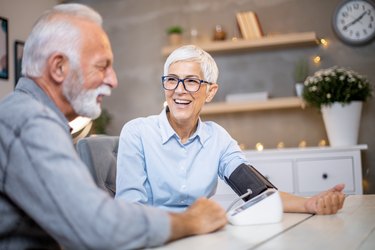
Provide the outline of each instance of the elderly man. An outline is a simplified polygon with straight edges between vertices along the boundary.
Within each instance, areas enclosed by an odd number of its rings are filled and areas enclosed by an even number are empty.
[[[132,249],[159,245],[185,236],[210,232],[222,228],[226,223],[225,212],[215,203],[203,198],[194,203],[189,210],[182,214],[170,213],[154,208],[114,200],[96,186],[86,167],[76,153],[71,138],[68,122],[79,115],[94,118],[98,117],[101,111],[101,103],[104,96],[109,96],[118,83],[113,67],[113,56],[109,40],[101,26],[102,20],[99,14],[85,6],[77,4],[67,4],[57,6],[42,15],[35,25],[26,42],[22,67],[25,77],[18,82],[16,90],[0,102],[0,249],[56,249],[61,247],[71,249]]]
[[[168,210],[177,211],[184,211],[199,197],[209,197],[214,194],[217,184],[217,177],[228,180],[235,178],[234,182],[238,182],[232,173],[236,173],[241,179],[245,175],[250,176],[247,160],[234,139],[220,126],[213,122],[204,122],[200,120],[199,114],[205,102],[210,102],[218,90],[218,69],[216,63],[210,55],[196,46],[188,45],[176,49],[167,59],[164,66],[164,75],[162,79],[167,106],[160,114],[133,120],[124,125],[120,137],[117,167],[117,189],[116,198],[161,207]],[[281,197],[285,212],[299,212],[319,214],[333,214],[342,208],[345,197],[342,191],[345,185],[340,184],[327,191],[310,198],[299,197],[281,191]],[[244,181],[248,183],[253,182],[249,179]]]

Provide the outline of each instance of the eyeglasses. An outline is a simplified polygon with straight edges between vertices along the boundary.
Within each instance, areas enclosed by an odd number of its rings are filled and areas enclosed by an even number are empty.
[[[166,90],[176,90],[180,82],[182,83],[185,90],[191,93],[193,92],[197,92],[199,90],[202,83],[211,84],[213,84],[212,83],[196,78],[189,78],[179,79],[178,77],[174,76],[162,76],[162,79],[161,77],[163,88]]]

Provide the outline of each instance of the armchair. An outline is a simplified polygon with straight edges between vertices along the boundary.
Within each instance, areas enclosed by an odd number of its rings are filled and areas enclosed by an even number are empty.
[[[86,137],[79,140],[76,145],[77,152],[82,160],[87,166],[95,181],[98,186],[109,193],[113,198],[116,191],[116,171],[117,155],[119,136],[114,136],[101,135],[97,136]]]

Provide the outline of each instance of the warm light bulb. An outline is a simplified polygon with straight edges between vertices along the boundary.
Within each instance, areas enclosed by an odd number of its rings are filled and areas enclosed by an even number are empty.
[[[265,148],[264,147],[261,143],[257,143],[255,146],[255,147],[257,151],[261,151]]]
[[[284,148],[285,146],[284,142],[280,142],[277,144],[277,148],[280,149]]]
[[[327,40],[322,38],[321,40],[320,38],[320,44],[324,47],[328,47],[328,41]]]
[[[313,62],[316,64],[319,64],[321,61],[321,57],[320,56],[316,56],[313,58]]]
[[[318,145],[319,147],[323,147],[327,145],[327,144],[326,140],[322,139],[323,140],[320,140]]]
[[[304,140],[300,141],[300,142],[298,146],[301,148],[305,148],[307,145],[306,141]]]

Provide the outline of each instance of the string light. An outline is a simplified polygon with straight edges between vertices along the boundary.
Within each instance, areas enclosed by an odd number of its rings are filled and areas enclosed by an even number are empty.
[[[255,148],[257,151],[262,151],[264,148],[264,146],[260,143],[256,143]]]
[[[319,64],[321,61],[321,57],[320,56],[316,56],[313,58],[313,62],[316,64]]]
[[[319,147],[323,147],[327,145],[327,144],[326,140],[322,139],[323,140],[320,140],[318,145]]]
[[[324,48],[328,47],[328,41],[325,39],[323,38],[319,40],[320,44],[324,47],[326,47]]]
[[[303,141],[300,141],[299,146],[298,144],[299,148],[304,148],[308,145],[307,144],[305,140],[301,140]]]

